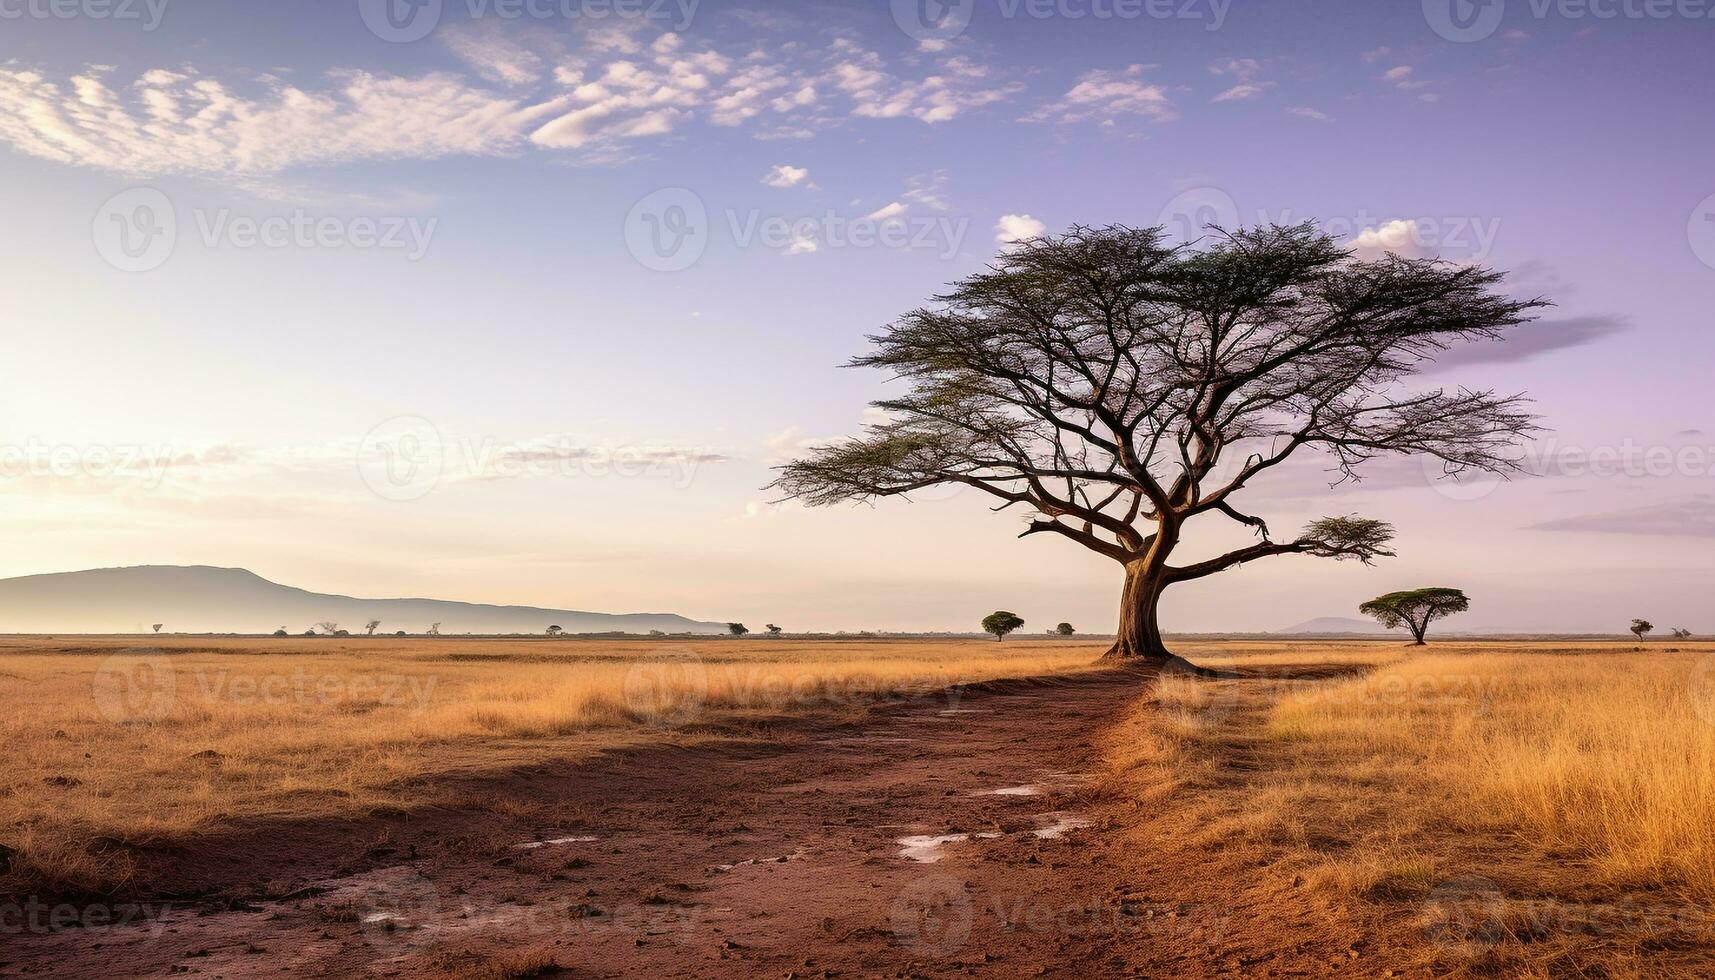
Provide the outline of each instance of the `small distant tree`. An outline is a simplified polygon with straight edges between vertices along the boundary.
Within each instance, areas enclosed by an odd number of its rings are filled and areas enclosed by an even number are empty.
[[[331,621],[325,621],[315,624],[317,629],[321,630],[324,635],[334,635],[338,630],[338,626],[337,622]]]
[[[437,636],[441,635],[441,622],[437,622],[432,624],[427,631],[427,635],[432,636]]]
[[[664,631],[657,629],[652,629],[648,631],[648,635],[652,637],[663,637],[667,635]]]
[[[1414,637],[1414,645],[1424,645],[1426,632],[1431,621],[1467,611],[1469,607],[1469,598],[1459,589],[1432,587],[1391,593],[1373,599],[1360,605],[1359,611],[1373,617],[1390,630],[1406,626]]]
[[[153,632],[157,633],[161,632],[164,624],[157,623],[152,626]]]
[[[1075,629],[1069,622],[1060,622],[1054,629],[1054,633],[1061,636],[1069,636],[1074,635]]]
[[[336,629],[332,635],[338,637],[346,637],[351,635],[348,630],[340,629]]]
[[[406,631],[400,630],[393,634],[397,637],[405,637],[408,635]]]
[[[1688,629],[1680,628],[1673,628],[1671,632],[1674,639],[1690,639],[1693,635]]]
[[[379,619],[373,619],[368,621],[365,626],[367,634],[372,636],[382,623]]]
[[[306,629],[302,635],[308,637],[312,637],[317,635],[316,631],[313,627],[309,629]]]
[[[1018,629],[1024,625],[1025,621],[1012,612],[1001,610],[985,616],[981,622],[982,629],[986,632],[996,636],[997,642],[1002,640],[1004,636]]]
[[[1654,630],[1654,626],[1646,620],[1634,618],[1630,627],[1630,632],[1640,641],[1644,639],[1646,635]]]
[[[272,635],[276,637],[286,637],[289,635],[287,630],[283,627],[276,630]]]
[[[743,623],[728,623],[727,625],[730,635],[737,637],[741,637],[751,632]]]
[[[548,636],[555,637],[562,635],[564,631],[562,627],[558,625],[551,625],[547,628],[546,632]]]
[[[779,637],[783,632],[783,628],[777,625],[771,623],[766,625],[765,628],[769,635],[773,637]]]

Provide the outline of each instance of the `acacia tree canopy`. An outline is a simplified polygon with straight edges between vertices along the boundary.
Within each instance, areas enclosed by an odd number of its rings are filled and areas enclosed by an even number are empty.
[[[1266,557],[1293,553],[1366,562],[1390,554],[1391,525],[1365,516],[1330,516],[1311,522],[1295,535],[1277,539],[1264,519],[1240,509],[1237,497],[1250,483],[1301,450],[1321,453],[1337,483],[1380,455],[1433,456],[1447,475],[1473,470],[1503,473],[1516,467],[1515,444],[1535,426],[1520,396],[1462,389],[1406,390],[1402,381],[1457,343],[1497,337],[1543,303],[1498,294],[1501,275],[1482,268],[1394,256],[1361,262],[1309,223],[1213,232],[1197,246],[1170,246],[1158,229],[1074,226],[1067,234],[1021,241],[981,271],[870,337],[873,349],[850,364],[890,370],[909,390],[874,403],[887,417],[856,437],[820,445],[782,468],[772,487],[815,506],[896,496],[942,484],[963,484],[990,496],[999,510],[1019,505],[1034,512],[1019,536],[1047,533],[1069,539],[1126,567],[1120,630],[1112,655],[1166,657],[1154,616],[1162,589]],[[1208,515],[1240,523],[1261,537],[1255,544],[1184,565],[1168,561],[1189,525]]]
[[[1025,625],[1025,621],[1014,613],[1008,611],[1000,610],[985,616],[980,623],[984,631],[996,636],[997,640]]]
[[[1470,605],[1468,597],[1459,589],[1440,587],[1429,587],[1386,594],[1361,604],[1360,611],[1375,618],[1386,628],[1395,629],[1404,626],[1409,628],[1417,645],[1424,645],[1427,628],[1431,621],[1467,611]]]

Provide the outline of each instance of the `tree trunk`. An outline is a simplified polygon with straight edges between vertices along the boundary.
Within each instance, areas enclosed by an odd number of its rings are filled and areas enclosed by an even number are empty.
[[[1115,643],[1104,655],[1104,659],[1141,663],[1163,663],[1175,658],[1165,647],[1160,633],[1157,615],[1161,594],[1166,585],[1165,576],[1159,567],[1152,569],[1143,561],[1127,565],[1120,606],[1119,628]]]

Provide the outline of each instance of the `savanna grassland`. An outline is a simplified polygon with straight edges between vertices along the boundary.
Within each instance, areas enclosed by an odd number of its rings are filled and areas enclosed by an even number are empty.
[[[854,716],[881,696],[915,695],[984,680],[1088,670],[1100,644],[1015,638],[1012,642],[748,639],[595,640],[530,638],[0,638],[0,739],[8,748],[0,764],[0,844],[13,849],[12,888],[97,893],[126,885],[126,844],[180,838],[239,820],[346,816],[378,806],[425,805],[441,801],[428,777],[503,769],[551,759],[576,760],[606,749],[666,739],[685,744],[764,731],[772,719],[812,711]]]
[[[1358,910],[1415,923],[1404,958],[1439,973],[1614,976],[1709,975],[1715,903],[1715,643],[1683,642],[1449,641],[1421,648],[1354,642],[1333,650],[1230,645],[1208,647],[1195,660],[1242,675],[1237,679],[1166,678],[1131,719],[1111,751],[1130,794],[1153,805],[1174,802],[1198,847],[1264,862],[1274,878],[1340,917]],[[1359,672],[1318,678],[1306,669],[1316,664],[1364,665]]]
[[[533,904],[565,882],[606,896],[633,886],[615,867],[515,862],[518,835],[531,826],[650,843],[623,869],[653,909],[667,880],[711,891],[703,913],[798,899],[758,925],[764,935],[814,934],[832,920],[805,895],[820,888],[854,925],[845,966],[859,971],[921,952],[864,901],[895,894],[912,865],[895,855],[893,834],[946,834],[952,851],[940,870],[966,876],[967,893],[1037,876],[1033,901],[1172,910],[1147,931],[1027,935],[977,924],[957,955],[979,948],[1004,966],[1007,943],[1049,942],[1025,956],[1142,970],[1380,975],[1704,976],[1715,962],[1715,643],[1451,639],[1418,649],[1393,641],[1183,639],[1174,646],[1215,676],[1114,670],[1097,664],[1101,640],[742,639],[148,638],[0,640],[0,732],[10,750],[0,763],[0,843],[11,849],[6,894],[125,895],[160,890],[128,856],[138,852],[194,854],[202,841],[240,829],[327,824],[315,847],[414,855],[413,868],[436,878],[429,841],[395,820],[383,840],[343,841],[377,813],[431,814],[440,829],[492,818],[501,844],[441,852],[470,862],[457,894],[511,904],[526,878],[488,883],[491,861],[540,876]],[[1042,842],[1009,809],[1041,792],[1048,817],[1079,815],[1066,841]],[[646,933],[614,938],[597,969],[652,969],[679,959],[650,960]],[[778,875],[809,875],[796,888],[763,878],[723,840],[780,853]],[[733,943],[711,962],[734,975],[790,963]],[[470,963],[518,942],[458,926]],[[374,949],[359,942],[319,967],[356,968]],[[519,770],[535,775],[476,793],[472,781]],[[623,820],[602,810],[620,790],[639,801]],[[544,945],[528,961],[567,966],[568,952]],[[621,775],[581,768],[619,752]],[[1034,778],[1042,787],[994,797],[994,788]],[[1022,690],[983,682],[1045,677]]]

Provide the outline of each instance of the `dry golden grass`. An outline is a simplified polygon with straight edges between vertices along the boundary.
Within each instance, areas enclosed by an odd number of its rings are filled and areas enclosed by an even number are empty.
[[[1107,752],[1119,785],[1154,811],[1169,807],[1188,844],[1243,865],[1269,868],[1250,901],[1308,901],[1327,910],[1329,929],[1359,921],[1381,948],[1436,975],[1578,976],[1708,976],[1715,961],[1715,931],[1708,913],[1715,895],[1715,643],[1449,641],[1416,650],[1391,642],[1352,642],[1329,649],[1319,642],[1209,645],[1186,653],[1195,661],[1242,675],[1216,680],[1167,676]],[[1359,676],[1311,680],[1307,664],[1374,665]]]
[[[971,640],[927,641],[393,639],[148,638],[0,638],[0,741],[0,843],[20,852],[13,871],[36,887],[84,890],[119,884],[125,860],[89,843],[105,838],[126,842],[173,838],[244,818],[337,815],[435,801],[431,775],[495,770],[553,759],[575,759],[609,747],[652,740],[716,738],[783,714],[862,711],[880,695],[913,694],[985,680],[1087,669],[1102,648],[1098,643],[1016,639],[1002,644]]]
[[[1476,819],[1520,828],[1520,842],[1541,853],[1572,856],[1593,881],[1624,887],[1668,886],[1693,901],[1715,900],[1715,648],[1675,653],[1559,650],[1559,654],[1447,651],[1419,655],[1361,678],[1287,696],[1273,714],[1272,732],[1290,740],[1338,747],[1348,764],[1382,774],[1401,770],[1436,788],[1448,819]]]

